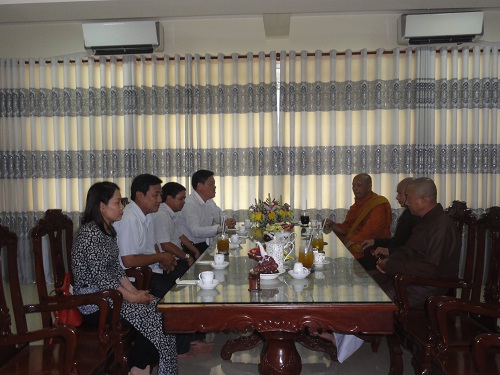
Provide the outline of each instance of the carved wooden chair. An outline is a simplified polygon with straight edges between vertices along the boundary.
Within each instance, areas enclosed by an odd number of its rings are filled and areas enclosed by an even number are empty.
[[[11,331],[11,319],[5,293],[1,271],[2,267],[0,263],[0,374],[31,374],[35,375],[40,374],[86,374],[86,366],[80,366],[82,362],[94,365],[99,361],[94,356],[94,352],[83,352],[78,350],[76,329],[69,326],[57,326],[29,332],[28,328],[26,314],[49,313],[59,310],[85,304],[96,303],[103,308],[101,327],[104,327],[105,318],[109,308],[109,304],[105,298],[71,298],[62,304],[50,303],[25,305],[22,296],[18,273],[17,236],[5,227],[0,226],[0,260],[3,252],[6,251],[7,264],[11,301],[11,307],[15,318],[16,334]],[[35,341],[42,341],[34,345],[28,344]]]
[[[477,371],[479,375],[496,375],[500,374],[500,335],[496,334],[481,334],[476,337],[473,344],[473,357]]]
[[[33,246],[37,287],[40,303],[62,303],[69,297],[57,292],[53,296],[48,289],[45,276],[48,265],[44,264],[42,243],[44,238],[48,238],[48,251],[52,268],[51,273],[53,277],[55,290],[61,287],[64,279],[65,273],[70,272],[72,282],[74,280],[71,271],[71,251],[73,240],[73,222],[69,217],[63,214],[61,210],[47,210],[44,217],[38,221],[31,234]],[[123,327],[121,323],[120,310],[122,303],[122,294],[115,289],[89,294],[88,296],[98,295],[107,297],[113,301],[113,308],[108,316],[106,315],[108,323],[103,322],[104,326],[98,328],[84,324],[76,329],[77,335],[77,350],[89,353],[94,350],[93,356],[101,358],[104,365],[101,369],[91,370],[87,373],[97,373],[106,372],[122,374],[128,374],[127,355],[135,334],[133,327]],[[51,313],[46,311],[42,316],[43,327],[48,328],[54,325]],[[85,297],[81,295],[68,298]]]
[[[466,300],[449,297],[430,297],[427,308],[431,334],[431,338],[436,344],[432,351],[434,366],[441,372],[445,374],[468,374],[475,371],[473,354],[471,349],[475,339],[478,335],[488,333],[500,333],[496,320],[500,318],[499,287],[498,275],[500,263],[500,207],[491,207],[478,222],[478,247],[486,249],[485,254],[489,257],[487,278],[484,294],[484,304],[475,299]]]
[[[432,369],[432,350],[434,346],[425,310],[410,309],[407,289],[412,285],[431,286],[450,290],[449,294],[454,295],[459,289],[461,293],[461,299],[468,301],[479,300],[484,266],[484,248],[476,247],[477,220],[464,202],[454,201],[451,207],[447,208],[446,211],[456,224],[463,238],[463,250],[465,258],[463,277],[451,280],[423,278],[411,275],[399,274],[395,276],[396,301],[398,305],[398,310],[395,314],[395,330],[393,335],[388,336],[388,341],[391,363],[390,374],[401,374],[403,370],[402,352],[401,345],[412,354],[412,364],[416,374],[429,374]]]

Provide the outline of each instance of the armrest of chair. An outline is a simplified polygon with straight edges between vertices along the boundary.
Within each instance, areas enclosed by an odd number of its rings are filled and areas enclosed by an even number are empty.
[[[500,335],[496,334],[480,334],[474,339],[473,346],[473,357],[475,364],[476,368],[479,370],[479,374],[483,374],[492,373],[488,368],[488,364],[490,363],[490,359],[488,357],[488,352],[493,350],[497,352],[500,348]]]
[[[42,340],[54,338],[60,338],[65,346],[64,374],[68,374],[72,373],[75,363],[75,355],[77,340],[76,332],[75,329],[69,326],[57,326],[23,333],[19,333],[7,336],[0,336],[0,345],[17,345]]]
[[[136,288],[140,290],[149,290],[151,287],[152,269],[148,266],[139,266],[137,267],[132,267],[125,270],[127,276],[135,278]]]
[[[123,300],[122,294],[117,290],[106,290],[93,293],[80,295],[60,296],[49,296],[41,303],[28,305],[24,307],[26,313],[59,311],[80,306],[93,304],[99,306],[100,316],[98,327],[98,333],[101,341],[104,343],[109,340],[109,333],[107,332],[108,324],[108,318],[111,309],[111,331],[117,332],[121,330],[120,316],[120,312]],[[111,302],[113,308],[109,307]]]
[[[451,313],[469,313],[484,316],[500,318],[500,303],[477,303],[465,302],[453,297],[434,296],[429,298],[427,309],[428,316],[432,331],[436,334],[438,341],[437,345],[439,350],[443,351],[447,349],[449,345],[449,341],[450,337],[447,322]]]
[[[457,278],[451,279],[434,279],[421,277],[413,275],[399,273],[395,275],[394,280],[396,295],[396,302],[398,306],[398,310],[396,314],[403,319],[406,318],[410,310],[409,299],[407,290],[409,286],[415,285],[422,286],[431,286],[439,288],[448,289],[454,288],[459,289],[468,287],[470,285],[465,281]]]

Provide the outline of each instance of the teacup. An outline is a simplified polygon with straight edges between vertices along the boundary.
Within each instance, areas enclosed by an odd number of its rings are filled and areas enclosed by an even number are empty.
[[[213,285],[214,275],[213,271],[204,271],[199,274],[199,278],[202,284],[205,285]]]
[[[237,231],[241,234],[245,233],[246,232],[246,228],[245,224],[240,224],[242,225],[238,226]]]
[[[245,228],[249,228],[251,227],[251,223],[250,219],[245,219]]]
[[[302,275],[308,271],[307,268],[305,268],[301,262],[296,262],[294,265],[293,269],[293,273],[297,275]]]
[[[325,260],[325,253],[323,252],[318,251],[314,251],[314,263],[320,265],[318,264],[323,264]]]
[[[232,234],[230,238],[231,243],[238,244],[239,242],[239,236],[236,232],[235,234]]]
[[[215,253],[217,254],[214,254],[214,262],[216,265],[220,265],[224,264],[224,254],[219,253]]]

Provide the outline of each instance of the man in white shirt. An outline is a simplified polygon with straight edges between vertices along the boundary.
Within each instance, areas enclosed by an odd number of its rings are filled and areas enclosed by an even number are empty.
[[[151,293],[155,296],[161,298],[176,282],[169,275],[176,265],[176,260],[172,254],[160,251],[155,244],[154,228],[151,214],[158,211],[161,201],[161,181],[158,177],[148,174],[142,174],[134,178],[131,187],[131,202],[125,207],[122,219],[114,223],[117,234],[117,242],[119,247],[121,264],[125,268],[141,266],[149,266],[153,272],[151,284]]]
[[[182,185],[176,182],[169,182],[162,186],[162,202],[157,212],[152,214],[155,234],[156,243],[160,246],[162,251],[170,253],[177,259],[177,264],[173,272],[176,278],[182,276],[200,255],[199,251],[186,236],[181,233],[176,224],[176,213],[182,210],[185,203],[186,195],[186,188]],[[208,345],[204,340],[205,334],[176,334],[177,355],[183,355],[188,356],[192,353],[204,353],[211,349],[212,345]]]
[[[162,202],[157,212],[152,214],[155,234],[155,242],[160,245],[162,251],[168,252],[175,256],[177,260],[176,270],[183,270],[182,275],[192,265],[195,259],[199,257],[200,252],[185,235],[180,232],[176,224],[176,212],[180,212],[185,203],[186,195],[186,188],[182,185],[176,182],[169,182],[162,186]]]
[[[214,176],[214,172],[207,170],[199,170],[192,175],[191,183],[194,190],[186,199],[185,204],[179,216],[178,224],[182,233],[202,252],[208,248],[209,244],[221,230],[221,220],[223,217],[223,213],[213,200],[216,194],[216,188]],[[225,218],[225,224],[227,228],[231,228],[235,226],[236,222],[234,218]]]

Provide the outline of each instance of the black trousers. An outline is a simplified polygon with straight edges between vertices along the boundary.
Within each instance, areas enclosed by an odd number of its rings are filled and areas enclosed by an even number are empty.
[[[157,273],[152,273],[151,288],[151,294],[156,297],[161,298],[175,285],[175,281],[180,277],[188,270],[189,266],[186,260],[182,259],[177,260],[177,265],[173,270],[168,273],[165,272],[161,274]],[[195,334],[175,334],[177,355],[187,353],[190,349],[190,345],[192,341],[200,340],[205,337],[205,335]]]
[[[134,329],[136,333],[136,337],[133,343],[128,360],[130,368],[135,367],[142,369],[146,369],[147,365],[155,366],[159,361],[159,355],[157,350],[153,343],[138,331]],[[97,327],[99,322],[99,311],[89,314],[82,314],[85,325],[86,324]],[[132,326],[129,322],[124,319],[122,319],[123,326]]]

